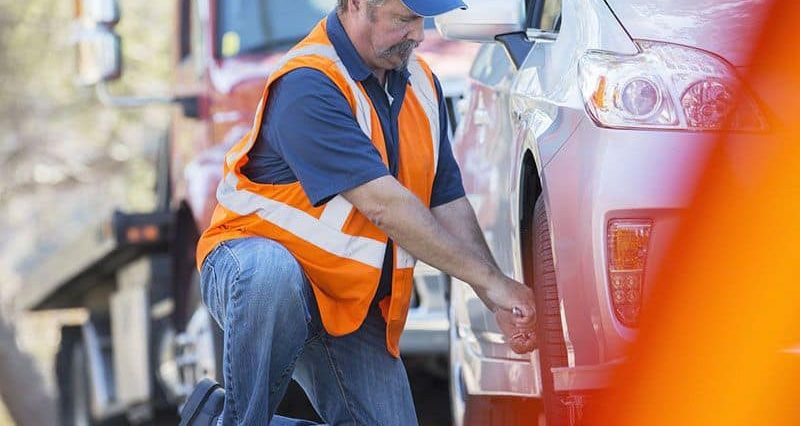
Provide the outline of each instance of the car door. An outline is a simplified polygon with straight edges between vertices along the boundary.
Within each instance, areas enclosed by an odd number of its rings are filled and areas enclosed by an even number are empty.
[[[512,254],[496,245],[498,231],[505,235],[510,202],[507,191],[508,170],[507,163],[511,155],[512,126],[509,117],[509,93],[516,69],[502,46],[496,43],[482,45],[471,68],[468,93],[465,99],[464,118],[457,131],[453,145],[456,158],[461,168],[466,194],[475,211],[484,234],[501,269],[508,275],[513,275]],[[451,294],[457,331],[472,347],[473,351],[491,357],[516,357],[504,343],[491,313],[467,285],[456,280]]]

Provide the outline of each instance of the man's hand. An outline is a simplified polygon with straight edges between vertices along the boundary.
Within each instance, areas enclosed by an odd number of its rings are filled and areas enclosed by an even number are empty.
[[[514,351],[520,353],[530,352],[533,348],[535,320],[533,294],[529,288],[505,276],[497,266],[484,240],[473,211],[466,199],[462,198],[429,211],[415,196],[389,175],[369,182],[341,194],[375,225],[386,233],[400,246],[409,251],[412,255],[450,275],[470,284],[485,304],[496,314],[498,322]]]
[[[534,303],[534,296],[532,290],[519,282],[504,277],[501,281],[490,287],[482,294],[477,294],[495,314],[495,318],[501,331],[505,336],[513,351],[519,354],[529,353],[535,349],[536,343],[536,336],[535,331],[536,321]]]
[[[508,278],[501,273],[495,262],[478,223],[475,213],[466,198],[461,198],[452,202],[433,208],[432,212],[437,221],[449,232],[461,240],[464,245],[480,255],[487,262],[493,265],[496,271],[493,279],[488,283],[488,287],[473,286],[476,292],[484,303],[495,313],[496,320],[500,328],[513,350],[518,353],[524,353],[531,352],[536,345],[535,340],[535,318],[533,293],[529,288],[518,282]]]

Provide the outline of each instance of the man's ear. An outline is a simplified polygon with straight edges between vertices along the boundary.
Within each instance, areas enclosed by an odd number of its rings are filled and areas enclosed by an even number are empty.
[[[349,0],[348,2],[348,6],[350,7],[352,12],[358,12],[362,10],[362,9],[366,7],[366,0]]]

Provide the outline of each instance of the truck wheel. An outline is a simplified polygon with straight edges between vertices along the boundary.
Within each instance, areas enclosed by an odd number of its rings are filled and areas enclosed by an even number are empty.
[[[532,231],[530,235],[533,260],[532,286],[534,293],[537,324],[538,354],[543,390],[542,400],[547,426],[569,425],[568,409],[554,389],[552,368],[567,366],[567,355],[562,326],[560,308],[547,210],[545,206],[544,199],[540,196],[535,204]]]
[[[91,389],[89,383],[89,372],[86,353],[84,346],[80,327],[65,327],[62,331],[61,344],[56,359],[56,370],[59,393],[59,412],[62,426],[110,426],[127,424],[120,418],[100,422],[93,419],[91,413]]]

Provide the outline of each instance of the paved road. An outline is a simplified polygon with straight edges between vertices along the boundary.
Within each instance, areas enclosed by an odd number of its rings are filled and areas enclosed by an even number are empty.
[[[419,420],[421,426],[449,426],[451,422],[449,406],[449,393],[445,365],[433,360],[422,358],[404,358],[408,372]],[[317,416],[298,385],[292,381],[286,397],[278,409],[278,413],[291,417],[308,419],[314,421],[321,421]]]

